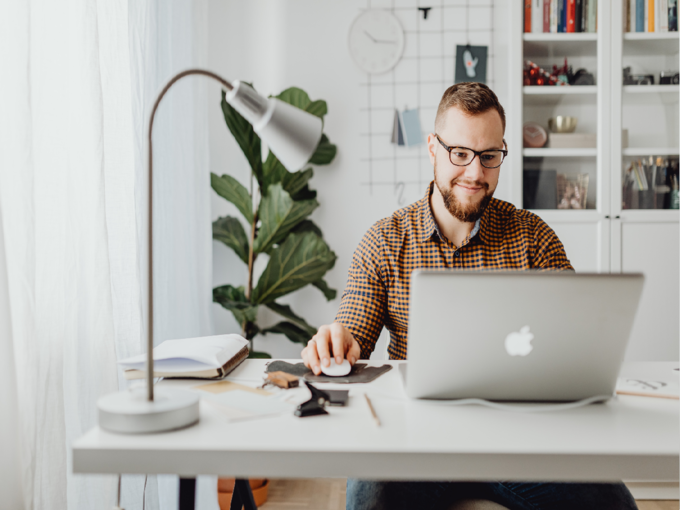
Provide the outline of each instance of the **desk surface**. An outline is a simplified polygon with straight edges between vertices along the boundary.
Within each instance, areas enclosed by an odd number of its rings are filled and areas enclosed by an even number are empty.
[[[94,428],[73,443],[73,464],[75,473],[173,473],[187,476],[214,474],[229,476],[286,478],[347,477],[380,479],[467,480],[677,480],[679,475],[679,401],[655,398],[620,396],[606,403],[576,409],[545,413],[515,413],[476,406],[455,406],[410,400],[405,396],[398,370],[394,369],[368,385],[341,385],[350,391],[349,406],[328,408],[330,415],[300,419],[291,415],[228,423],[218,410],[202,403],[200,423],[184,430],[148,435],[121,435]],[[678,378],[677,363],[626,363],[620,375],[671,381]],[[227,378],[253,387],[262,377],[265,360],[247,360]],[[379,428],[372,421],[365,401],[360,394],[367,392],[383,424]],[[195,381],[162,381],[165,386],[192,387],[202,383]]]

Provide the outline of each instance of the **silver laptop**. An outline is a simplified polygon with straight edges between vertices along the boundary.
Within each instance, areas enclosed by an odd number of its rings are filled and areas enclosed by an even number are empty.
[[[439,399],[479,398],[491,400],[532,401],[573,401],[600,395],[612,395],[624,356],[645,279],[642,274],[580,274],[569,272],[504,271],[484,272],[416,270],[411,277],[406,391],[409,397]]]

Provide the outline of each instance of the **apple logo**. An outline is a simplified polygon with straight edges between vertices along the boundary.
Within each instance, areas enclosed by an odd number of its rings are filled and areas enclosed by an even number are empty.
[[[530,331],[529,326],[523,326],[519,332],[513,332],[508,335],[505,340],[505,348],[508,354],[512,356],[526,356],[532,351],[533,347],[531,342],[535,336]]]

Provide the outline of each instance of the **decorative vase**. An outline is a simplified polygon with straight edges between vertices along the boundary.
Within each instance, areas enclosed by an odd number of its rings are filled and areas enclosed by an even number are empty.
[[[218,501],[220,510],[230,510],[230,507],[234,489],[235,479],[233,478],[218,478]],[[267,500],[269,481],[266,479],[250,479],[249,481],[256,506],[259,507],[264,504]]]

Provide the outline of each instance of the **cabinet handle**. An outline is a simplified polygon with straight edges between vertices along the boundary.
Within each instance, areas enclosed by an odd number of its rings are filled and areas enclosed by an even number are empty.
[[[617,215],[613,218],[618,219],[622,218],[618,215]]]
[[[610,215],[605,215],[604,218],[606,219],[610,219]]]

